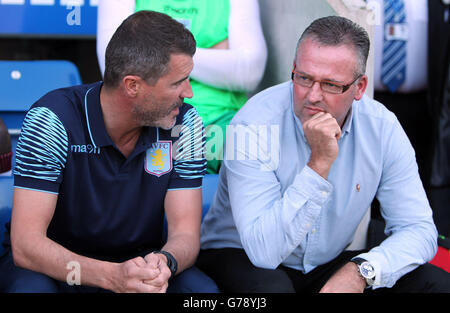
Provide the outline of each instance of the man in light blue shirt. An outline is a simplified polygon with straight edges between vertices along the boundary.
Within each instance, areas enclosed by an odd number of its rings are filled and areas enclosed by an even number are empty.
[[[361,27],[342,17],[327,17],[315,21],[306,29],[297,46],[291,80],[261,92],[248,101],[232,121],[227,133],[227,141],[224,165],[220,172],[220,183],[214,201],[202,225],[201,252],[197,264],[214,279],[224,292],[363,292],[367,286],[374,290],[387,290],[379,287],[392,287],[399,291],[449,291],[449,274],[427,263],[435,255],[437,248],[437,233],[432,217],[432,212],[419,177],[414,151],[396,117],[381,104],[364,95],[368,78],[364,73],[370,44],[367,34]],[[354,239],[356,230],[375,196],[379,199],[386,224],[387,239],[369,251],[345,251]],[[426,282],[434,282],[426,287],[421,277],[425,277]]]

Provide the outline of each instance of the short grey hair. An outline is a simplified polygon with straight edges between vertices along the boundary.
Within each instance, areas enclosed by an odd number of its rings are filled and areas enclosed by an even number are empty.
[[[307,38],[311,39],[320,44],[330,46],[348,45],[354,48],[358,58],[358,67],[356,70],[355,77],[365,74],[367,61],[370,48],[370,40],[368,34],[364,28],[350,20],[346,18],[338,16],[330,16],[317,19],[308,26],[301,36],[296,47],[296,56],[300,45]]]

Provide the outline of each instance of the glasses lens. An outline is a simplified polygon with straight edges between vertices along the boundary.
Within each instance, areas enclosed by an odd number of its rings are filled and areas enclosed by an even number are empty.
[[[302,86],[306,87],[310,87],[312,86],[314,82],[309,78],[305,76],[295,73],[294,74],[294,82]]]
[[[334,84],[332,83],[325,82],[321,82],[321,87],[323,91],[331,93],[338,94],[343,92],[343,86]]]
[[[323,81],[320,82],[319,81],[315,81],[312,79],[306,76],[293,72],[292,78],[293,78],[294,83],[295,83],[302,86],[310,88],[313,86],[314,82],[318,82],[320,83],[320,84],[322,91],[329,93],[336,94],[340,94],[346,91],[357,79],[361,77],[361,75],[358,76],[353,82],[348,85],[341,85],[329,82]]]

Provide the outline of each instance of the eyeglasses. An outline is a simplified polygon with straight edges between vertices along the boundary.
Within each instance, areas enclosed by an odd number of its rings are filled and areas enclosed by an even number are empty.
[[[344,85],[328,81],[322,81],[314,80],[310,77],[306,75],[296,72],[294,67],[292,73],[291,78],[293,82],[301,86],[311,88],[315,82],[319,82],[322,91],[333,94],[341,94],[345,92],[349,89],[351,85],[355,83],[362,75],[360,75],[354,80],[350,84]]]

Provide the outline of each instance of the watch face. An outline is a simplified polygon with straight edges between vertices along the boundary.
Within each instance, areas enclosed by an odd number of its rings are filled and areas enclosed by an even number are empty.
[[[375,277],[375,271],[371,264],[367,262],[363,262],[360,267],[360,271],[362,276],[366,278],[371,279]]]

